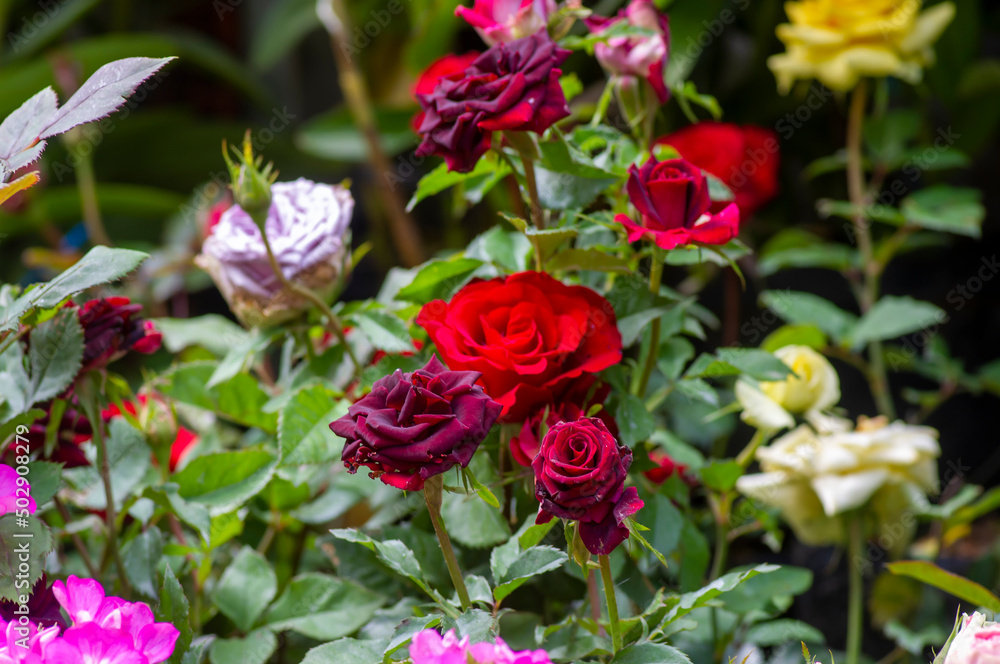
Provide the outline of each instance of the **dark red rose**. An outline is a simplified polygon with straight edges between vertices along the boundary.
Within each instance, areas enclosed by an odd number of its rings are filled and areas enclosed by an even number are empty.
[[[632,460],[632,451],[617,441],[600,419],[588,418],[554,425],[546,435],[532,465],[535,476],[535,494],[541,505],[536,522],[544,523],[555,517],[578,521],[581,539],[592,554],[607,555],[628,538],[629,533],[624,520],[637,512],[644,504],[634,487],[623,487]]]
[[[561,402],[571,389],[585,393],[595,379],[595,374],[622,361],[622,344],[613,309],[601,295],[584,286],[568,286],[544,273],[523,272],[514,275],[488,280],[474,280],[460,290],[447,304],[439,299],[424,306],[416,320],[428,333],[446,364],[452,369],[480,372],[486,392],[503,406],[502,422],[521,422],[546,404]]]
[[[649,453],[650,460],[658,466],[643,473],[646,478],[657,484],[661,484],[675,474],[679,474],[685,482],[690,483],[690,479],[687,474],[688,469],[686,465],[675,462],[669,455],[664,452],[655,450]]]
[[[611,18],[592,16],[584,20],[592,33],[600,33],[615,25],[627,22],[630,26],[644,29],[652,33],[647,35],[615,36],[595,44],[595,55],[603,67],[612,74],[623,77],[631,77],[648,81],[661,104],[666,103],[670,96],[666,86],[664,76],[669,59],[670,33],[668,17],[657,10],[652,0],[631,0],[627,8],[621,11],[617,17]]]
[[[693,243],[718,245],[726,243],[738,234],[740,217],[738,206],[730,204],[717,214],[712,213],[707,179],[698,167],[683,159],[661,161],[651,158],[640,167],[632,165],[627,186],[629,198],[640,214],[640,224],[622,213],[615,218],[627,228],[629,242],[643,238],[649,239],[664,250]]]
[[[742,218],[746,219],[777,195],[778,189],[778,172],[780,161],[778,136],[772,131],[758,126],[740,126],[733,124],[710,121],[702,121],[659,139],[654,143],[672,146],[687,161],[719,178],[732,189]]]
[[[448,54],[433,62],[418,78],[413,88],[414,99],[419,95],[427,95],[432,93],[440,80],[447,78],[453,78],[464,73],[467,68],[481,55],[478,51],[472,51],[462,55]],[[425,117],[425,113],[421,111],[414,115],[411,124],[414,131],[418,131]]]
[[[537,410],[524,422],[518,435],[510,437],[510,449],[515,462],[522,466],[530,467],[541,446],[541,440],[544,436],[543,427],[544,416],[544,432],[559,422],[574,421],[585,417],[595,404],[602,404],[610,392],[609,386],[603,385],[588,399],[586,393],[578,396],[568,393],[560,404],[549,404]],[[602,421],[613,435],[617,436],[618,431],[616,422],[610,412],[603,407],[594,415]]]
[[[46,434],[52,415],[52,401],[39,407],[47,411],[44,416],[30,425],[28,435],[29,445],[33,452],[37,452],[46,460],[64,464],[65,469],[89,465],[82,445],[92,438],[92,428],[90,422],[76,407],[75,397],[71,397],[61,418],[56,435],[54,448],[48,456],[44,456]]]
[[[131,350],[146,354],[155,352],[161,345],[162,335],[156,330],[151,321],[146,321],[139,315],[142,310],[142,305],[131,303],[127,297],[113,297],[88,301],[78,309],[79,320],[84,332],[84,349],[81,372],[102,368]]]
[[[568,116],[570,112],[559,82],[561,71],[558,67],[569,55],[569,51],[559,48],[543,30],[528,37],[494,45],[474,61],[462,75],[454,75],[441,79],[432,92],[416,96],[426,115],[417,131],[422,135],[422,141],[416,152],[417,156],[438,155],[444,158],[450,170],[464,172],[472,170],[481,156],[489,149],[492,131],[532,131],[540,134],[554,123]]]
[[[405,374],[400,371],[376,381],[370,393],[350,407],[347,415],[330,424],[331,431],[346,439],[342,459],[349,472],[355,473],[360,466],[369,467],[372,478],[379,477],[385,484],[413,492],[422,489],[425,481],[458,465],[465,468],[500,414],[501,407],[475,384],[480,375],[473,371],[450,371],[433,356],[423,369]]]

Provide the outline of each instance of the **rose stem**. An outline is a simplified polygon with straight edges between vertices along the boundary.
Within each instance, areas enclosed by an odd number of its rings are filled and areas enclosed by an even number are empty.
[[[92,578],[98,578],[99,573],[92,560],[86,547],[78,533],[72,532],[70,535],[73,542],[79,553],[80,557]],[[54,496],[53,501],[67,528],[71,522],[71,516],[65,505],[58,496]]]
[[[879,264],[875,257],[868,219],[865,212],[866,202],[862,146],[862,135],[867,97],[867,81],[863,79],[853,91],[849,110],[847,134],[847,174],[849,197],[854,213],[852,217],[855,235],[862,258],[864,272],[860,292],[859,302],[862,313],[867,312],[875,303],[878,297]],[[889,387],[881,342],[875,341],[868,345],[871,367],[868,378],[879,412],[892,420],[896,416]]]
[[[78,149],[84,142],[79,131],[75,130],[66,134],[66,139],[69,144],[70,151],[78,157],[78,164],[76,169],[77,185],[81,202],[83,219],[89,240],[95,245],[114,246],[104,226],[97,198],[97,185],[90,150]]]
[[[442,521],[440,512],[442,499],[443,478],[440,474],[427,480],[424,486],[424,494],[431,520],[441,548],[454,586],[458,594],[463,611],[467,611],[471,606],[469,595],[450,539]]]
[[[613,652],[616,653],[622,648],[622,639],[620,628],[619,617],[615,589],[610,566],[610,561],[608,555],[600,555],[599,558],[607,603],[609,616],[609,625],[611,633],[613,646]]]
[[[347,340],[342,326],[337,316],[323,299],[310,289],[291,282],[285,276],[274,254],[265,230],[266,224],[256,223],[261,230],[261,235],[272,270],[284,287],[296,293],[314,303],[320,311],[327,319],[329,329],[343,346],[355,369],[355,378],[360,374],[362,367]]]
[[[588,597],[591,613],[591,617],[598,626],[602,633],[604,633],[603,626],[600,625],[601,613],[601,609],[599,597],[599,592],[596,573],[593,569],[589,569],[587,580]]]
[[[863,565],[861,564],[864,544],[861,517],[857,515],[851,520],[850,543],[850,555],[848,559],[849,587],[849,600],[847,650],[847,664],[858,664],[860,658],[862,634],[864,625],[863,588]]]
[[[97,450],[99,472],[104,486],[106,503],[105,512],[105,520],[108,540],[107,545],[107,551],[114,560],[119,573],[123,597],[128,600],[131,595],[131,588],[126,576],[124,564],[118,548],[117,537],[117,517],[111,480],[110,461],[104,435],[100,408],[89,377],[80,382],[87,386],[78,392],[80,396],[80,401],[92,426],[93,437]]]
[[[388,216],[394,246],[405,266],[411,268],[424,262],[423,244],[417,227],[388,176],[396,171],[386,154],[382,145],[375,112],[363,77],[356,63],[351,57],[350,28],[347,24],[348,14],[343,0],[329,0],[328,4],[318,3],[319,16],[330,37],[331,47],[338,73],[340,87],[352,117],[357,124],[366,143],[371,161],[370,165],[381,192]]]
[[[661,333],[661,317],[657,316],[653,321],[651,331],[650,344],[639,382],[636,386],[635,394],[640,398],[644,396],[654,367],[658,359],[659,342]],[[653,251],[650,273],[650,291],[656,298],[659,294],[663,271],[663,262],[659,250]]]

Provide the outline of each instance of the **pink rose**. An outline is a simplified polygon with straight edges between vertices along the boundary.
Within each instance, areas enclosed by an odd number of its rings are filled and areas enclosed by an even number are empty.
[[[472,9],[460,5],[455,11],[456,15],[465,19],[480,35],[487,44],[491,46],[497,43],[506,42],[532,35],[546,27],[550,15],[556,11],[556,0],[474,0]]]
[[[961,628],[953,640],[944,659],[944,664],[1000,664],[1000,623],[985,620],[985,616],[977,611],[973,615],[963,615]]]

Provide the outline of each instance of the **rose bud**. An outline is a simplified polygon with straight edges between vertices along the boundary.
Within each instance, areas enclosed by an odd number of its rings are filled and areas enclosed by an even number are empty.
[[[587,391],[596,379],[595,374],[620,362],[622,357],[622,343],[612,305],[595,291],[583,286],[568,286],[544,273],[531,271],[489,280],[474,280],[457,292],[448,303],[438,300],[425,304],[415,321],[426,330],[445,363],[454,370],[472,371],[482,374],[481,381],[487,393],[504,407],[502,422],[521,422],[546,404],[562,402],[568,392]]]
[[[714,245],[726,243],[738,234],[740,215],[738,206],[731,203],[718,213],[712,213],[707,179],[700,169],[684,159],[658,160],[651,158],[640,167],[632,165],[627,186],[629,198],[640,214],[640,223],[636,223],[628,215],[618,214],[615,219],[627,229],[629,242],[647,238],[664,250],[694,243]]]
[[[558,9],[555,0],[474,0],[472,9],[462,6],[456,7],[455,15],[463,18],[475,29],[486,43],[491,46],[499,43],[508,42],[532,35],[546,28],[549,18]]]
[[[535,522],[544,523],[556,518],[578,521],[580,537],[589,552],[596,555],[608,555],[630,535],[624,521],[645,505],[634,487],[623,487],[632,459],[632,451],[617,441],[601,420],[594,417],[556,424],[546,435],[539,452],[532,464],[535,476],[535,494],[540,503],[540,511]]]
[[[146,354],[159,350],[163,336],[156,330],[151,321],[144,320],[139,314],[142,310],[142,305],[131,303],[127,297],[111,297],[88,301],[78,309],[78,317],[84,334],[84,348],[80,375],[91,370],[104,368],[113,361],[122,357],[130,350]]]
[[[462,55],[448,54],[435,61],[420,75],[413,88],[413,95],[416,100],[418,95],[424,95],[432,93],[440,80],[463,75],[465,71],[479,56],[479,52],[473,51]],[[416,133],[425,118],[425,113],[421,111],[412,117],[411,126]]]
[[[774,351],[774,355],[791,369],[792,373],[782,380],[756,382],[744,377],[739,379],[735,386],[735,395],[742,409],[741,419],[752,426],[762,429],[778,430],[796,425],[793,415],[802,415],[809,420],[836,405],[841,398],[839,377],[835,369],[825,357],[810,347],[799,345],[788,345]]]
[[[342,459],[351,474],[361,466],[369,467],[371,478],[379,478],[385,484],[409,491],[421,490],[426,480],[449,470],[456,465],[465,468],[499,416],[502,407],[475,384],[480,375],[473,371],[450,371],[434,356],[423,368],[412,373],[396,372],[375,382],[370,393],[351,406],[346,415],[329,425],[333,433],[346,439]]]
[[[963,614],[961,618],[961,625],[958,631],[946,646],[946,650],[943,658],[943,664],[995,664],[1000,663],[1000,623],[986,620],[986,616],[978,611],[971,615]],[[935,661],[942,659],[940,653]]]
[[[625,79],[647,80],[662,105],[670,98],[664,77],[669,58],[670,34],[668,17],[657,11],[652,0],[633,0],[615,18],[589,17],[584,20],[592,33],[600,34],[611,27],[623,22],[652,33],[648,35],[616,36],[596,44],[594,49],[595,55],[604,69],[613,75]]]
[[[777,135],[769,129],[750,125],[745,126],[711,121],[703,121],[656,140],[654,144],[671,146],[687,161],[720,179],[734,192],[736,204],[740,211],[741,218],[746,219],[778,194],[779,145]]]
[[[301,179],[272,185],[272,200],[266,223],[266,232],[278,264],[287,280],[300,284],[328,298],[333,294],[339,278],[347,267],[349,243],[348,229],[353,212],[354,201],[348,189],[339,185],[326,185]],[[225,211],[212,234],[205,242],[196,263],[210,274],[232,310],[242,322],[251,327],[272,325],[293,318],[310,305],[301,295],[285,289],[273,270],[259,229],[251,217],[237,204]]]
[[[495,45],[476,59],[463,73],[441,79],[432,92],[416,96],[426,115],[417,131],[423,138],[416,152],[417,156],[437,155],[443,157],[451,171],[467,172],[473,170],[479,158],[489,150],[492,131],[530,131],[541,134],[554,123],[571,115],[559,81],[561,71],[558,67],[571,53],[557,46],[544,31],[531,36]]]

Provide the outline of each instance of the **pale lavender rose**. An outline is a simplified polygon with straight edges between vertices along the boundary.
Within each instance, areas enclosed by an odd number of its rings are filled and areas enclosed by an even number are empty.
[[[355,203],[348,189],[339,185],[318,184],[305,179],[271,186],[272,200],[265,228],[277,262],[286,278],[327,296],[331,294],[347,265],[350,241],[348,233]],[[210,274],[235,314],[249,326],[269,325],[292,318],[307,306],[307,302],[300,296],[285,289],[272,269],[259,228],[245,211],[234,205],[224,213],[206,240],[196,262]]]

